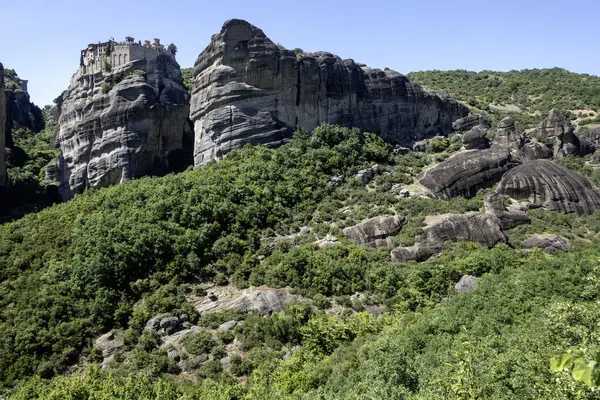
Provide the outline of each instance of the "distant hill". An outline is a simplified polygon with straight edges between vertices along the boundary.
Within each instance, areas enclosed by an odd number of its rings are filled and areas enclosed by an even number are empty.
[[[508,114],[516,120],[519,130],[532,128],[554,107],[570,111],[569,116],[579,129],[590,127],[600,124],[600,76],[573,73],[560,68],[537,69],[503,72],[488,71],[476,72],[463,70],[441,71],[437,70],[414,72],[407,75],[427,89],[438,91],[457,98],[476,110],[485,111],[495,123]]]

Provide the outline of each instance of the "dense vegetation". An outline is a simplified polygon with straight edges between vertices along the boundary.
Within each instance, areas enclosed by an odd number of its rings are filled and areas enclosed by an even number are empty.
[[[516,120],[519,129],[526,129],[534,127],[554,108],[573,111],[570,115],[572,119],[577,119],[577,125],[581,128],[600,124],[600,76],[573,73],[559,68],[503,72],[487,71],[476,72],[463,70],[445,71],[423,71],[410,73],[409,77],[429,89],[439,91],[457,98],[472,107],[489,114],[495,122],[508,114]]]
[[[368,217],[396,212],[408,218],[397,243],[411,244],[426,214],[475,211],[482,207],[482,193],[470,200],[399,199],[389,190],[396,184],[409,184],[422,168],[447,156],[455,144],[452,137],[442,153],[395,155],[379,137],[355,130],[322,125],[309,136],[299,131],[291,143],[276,150],[249,146],[229,154],[225,160],[195,170],[158,178],[146,178],[81,195],[70,201],[0,226],[0,381],[10,399],[91,399],[138,398],[146,399],[383,398],[454,398],[537,399],[597,398],[597,394],[563,374],[551,374],[548,359],[571,346],[597,351],[596,321],[600,315],[598,303],[600,215],[579,217],[531,210],[532,224],[509,231],[511,245],[502,245],[490,250],[468,242],[450,245],[441,256],[422,263],[391,263],[388,250],[364,248],[343,239],[340,229]],[[291,286],[297,294],[311,298],[316,309],[300,303],[266,317],[229,311],[198,316],[187,298],[201,294],[206,281],[243,288],[249,285]],[[209,353],[215,358],[197,367],[193,376],[183,377],[153,333],[142,329],[150,317],[163,313],[186,313],[197,326],[211,330],[232,318],[245,321],[233,330],[221,332],[216,338],[201,331],[184,341],[187,354]],[[544,232],[561,234],[572,240],[573,251],[549,256],[536,251],[526,258],[519,249],[523,237]],[[129,352],[104,373],[96,365],[102,358],[92,340],[115,327],[122,333]],[[453,284],[465,273],[482,277],[473,293],[455,294]],[[231,358],[228,371],[218,362],[228,342],[244,342],[245,353]],[[353,174],[377,162],[384,171],[366,188]],[[297,240],[260,240],[296,232],[305,224],[313,231]],[[320,249],[312,243],[329,233],[341,239],[340,245]],[[372,305],[382,305],[384,313],[379,318],[363,310]],[[332,302],[344,306],[339,314],[327,311]],[[331,178],[342,176],[342,183],[336,187]],[[576,162],[565,161],[571,168],[584,168]]]
[[[45,166],[52,160],[56,159],[58,155],[58,149],[51,146],[57,134],[59,128],[57,122],[47,121],[43,130],[36,134],[27,129],[18,129],[11,132],[14,146],[8,150],[7,162],[8,182],[8,187],[3,189],[0,198],[0,221],[9,219],[18,218],[29,212],[41,209],[51,204],[56,197],[52,194],[47,193],[45,186]]]

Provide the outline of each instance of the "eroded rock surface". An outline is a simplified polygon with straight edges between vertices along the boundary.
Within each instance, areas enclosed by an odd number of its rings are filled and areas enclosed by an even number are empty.
[[[506,207],[504,204],[504,196],[498,193],[488,193],[484,200],[484,205],[486,213],[493,215],[499,219],[503,229],[511,229],[519,225],[530,223],[530,219],[526,212],[516,207]]]
[[[589,154],[590,150],[589,145],[581,142],[577,135],[574,134],[574,129],[570,121],[563,112],[557,109],[552,109],[547,118],[541,122],[537,129],[530,133],[531,137],[552,148],[553,154],[555,158],[564,157],[570,155],[584,155]]]
[[[110,331],[96,339],[95,346],[102,350],[102,355],[103,359],[102,364],[103,369],[107,368],[112,360],[121,352],[125,350],[125,346],[123,338],[114,331]]]
[[[5,111],[6,119],[4,124],[5,128],[5,143],[6,147],[13,148],[12,132],[17,129],[28,129],[34,133],[41,131],[44,128],[45,124],[41,109],[31,102],[27,86],[27,81],[20,79],[15,71],[10,69],[6,69],[4,82],[2,86],[5,92],[5,103],[2,109]]]
[[[398,215],[392,216],[381,216],[368,219],[358,224],[342,229],[345,236],[359,244],[365,245],[369,247],[378,247],[387,245],[388,243],[385,239],[395,236],[401,229],[406,218]]]
[[[195,64],[190,116],[194,124],[195,136],[194,165],[201,165],[211,160],[221,158],[230,151],[247,143],[277,146],[287,141],[297,126],[310,131],[320,124],[327,123],[357,127],[363,130],[379,134],[386,140],[395,143],[407,143],[439,133],[446,134],[451,131],[453,121],[468,114],[468,108],[457,102],[426,91],[403,75],[391,70],[372,69],[349,59],[344,60],[330,53],[297,54],[289,50],[281,49],[258,28],[245,21],[233,19],[224,24],[220,33],[213,35],[211,42],[199,56]]]
[[[467,214],[455,214],[431,216],[426,218],[426,225],[423,229],[423,233],[419,239],[412,247],[397,247],[391,251],[391,257],[393,261],[405,262],[410,260],[423,261],[442,251],[446,242],[462,241],[471,241],[491,248],[497,244],[507,240],[503,232],[501,222],[497,217],[489,214],[480,214],[471,213]]]
[[[213,297],[207,296],[200,298],[192,299],[195,307],[199,313],[214,312],[229,309],[235,309],[246,312],[254,311],[263,314],[282,311],[289,303],[308,301],[300,296],[292,294],[289,289],[277,289],[265,287],[251,287],[247,289],[240,290],[230,287],[216,289],[212,291]]]
[[[600,191],[587,178],[580,174],[548,160],[536,160],[526,162],[512,169],[504,175],[498,185],[497,192],[517,200],[526,200],[537,206],[553,211],[560,211],[568,213],[585,214],[592,213],[600,209]]]
[[[89,187],[107,186],[137,177],[152,174],[158,174],[170,169],[182,159],[183,135],[188,123],[189,103],[189,93],[184,89],[179,64],[171,57],[164,54],[150,61],[142,59],[114,68],[110,71],[81,76],[56,100],[60,113],[59,121],[60,125],[59,141],[61,153],[59,160],[60,192],[62,199],[67,199]]]
[[[566,252],[570,250],[570,240],[562,236],[555,235],[549,234],[536,234],[524,240],[523,244],[523,248],[528,249],[538,248],[543,250],[545,253],[552,254],[557,252],[562,251]]]
[[[517,131],[515,123],[513,119],[508,116],[500,121],[497,132],[494,139],[494,146],[503,146],[513,150],[517,150],[521,148],[523,144],[523,138],[521,134]]]
[[[516,164],[512,158],[509,150],[504,148],[492,148],[483,150],[473,150],[456,153],[436,166],[422,173],[417,179],[419,183],[427,188],[437,197],[448,200],[458,196],[473,197],[479,189],[491,187],[501,179],[502,175]]]
[[[488,129],[492,126],[490,122],[486,117],[478,114],[470,114],[466,116],[461,118],[460,118],[453,122],[452,126],[455,131],[460,132],[466,132],[478,126]]]
[[[455,289],[457,292],[464,293],[469,292],[475,289],[476,283],[479,278],[471,275],[464,275],[455,285]]]
[[[468,131],[464,134],[462,139],[465,149],[469,150],[472,149],[484,149],[489,147],[489,141],[486,136],[487,136],[487,130],[484,126],[478,125]]]

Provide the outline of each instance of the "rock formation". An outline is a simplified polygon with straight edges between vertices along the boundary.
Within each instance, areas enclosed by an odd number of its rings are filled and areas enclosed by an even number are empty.
[[[455,214],[431,216],[426,218],[423,233],[414,245],[409,247],[397,247],[391,251],[391,257],[393,261],[405,262],[410,260],[423,261],[443,250],[444,243],[464,240],[474,242],[491,248],[498,243],[507,241],[503,232],[500,220],[495,216],[488,214],[467,213],[469,214]]]
[[[494,216],[500,220],[503,229],[511,229],[519,225],[530,223],[530,219],[526,212],[516,207],[505,207],[504,202],[504,196],[497,193],[490,193],[485,196],[484,202],[485,212]]]
[[[590,149],[587,143],[581,143],[577,135],[574,134],[574,129],[569,119],[559,109],[552,109],[546,119],[541,122],[537,129],[530,133],[531,137],[552,148],[553,154],[555,158],[564,157],[570,155],[584,155],[589,154]]]
[[[452,126],[455,131],[460,132],[466,132],[478,126],[481,126],[488,130],[491,126],[490,121],[485,117],[481,115],[477,114],[470,114],[462,118],[460,118],[453,122]]]
[[[523,138],[518,132],[516,128],[514,120],[510,117],[506,117],[500,121],[497,132],[495,136],[493,145],[506,147],[510,149],[517,150],[521,148],[523,144]]]
[[[598,126],[598,127],[587,129],[580,133],[579,137],[580,139],[585,138],[597,147],[600,146],[600,126]]]
[[[5,137],[6,115],[6,101],[4,89],[4,69],[2,64],[0,62],[0,187],[2,187],[6,184],[7,178],[6,164],[5,155]]]
[[[41,109],[30,101],[30,97],[27,91],[27,81],[20,79],[14,70],[7,69],[5,72],[5,81],[3,86],[5,90],[6,101],[5,105],[6,115],[5,129],[6,135],[6,147],[13,148],[12,132],[17,129],[29,129],[35,134],[43,129],[45,124]]]
[[[189,94],[184,88],[180,68],[172,57],[162,54],[152,60],[140,59],[112,69],[93,74],[81,75],[56,101],[60,114],[59,120],[60,126],[59,141],[61,153],[58,164],[60,183],[59,192],[64,201],[87,187],[107,186],[144,175],[160,173],[170,168],[182,158],[181,150],[184,132],[188,123],[189,103]]]
[[[498,185],[497,192],[516,200],[526,200],[539,207],[554,211],[560,211],[568,213],[585,214],[593,213],[600,208],[600,191],[584,176],[548,160],[534,160],[522,164],[507,172],[502,178]]]
[[[275,146],[287,141],[297,126],[310,131],[320,124],[329,123],[355,127],[379,134],[387,141],[395,143],[407,143],[439,133],[446,134],[451,131],[453,121],[468,114],[468,109],[460,103],[426,91],[403,75],[390,70],[372,69],[351,60],[345,60],[326,52],[299,54],[280,48],[259,29],[246,21],[233,19],[226,22],[220,33],[213,35],[211,42],[195,62],[190,118],[194,123],[195,136],[194,159],[195,165],[201,165],[211,160],[221,158],[230,151],[248,143]]]
[[[490,187],[499,181],[504,173],[515,165],[509,150],[504,148],[491,148],[483,150],[472,150],[456,153],[436,166],[422,173],[417,179],[419,183],[427,188],[437,197],[448,200],[458,196],[473,197],[479,189]]]
[[[385,240],[394,236],[401,230],[405,220],[404,217],[397,215],[384,217],[384,216],[371,218],[361,222],[361,223],[343,229],[343,235],[359,244],[365,245],[369,247],[378,247],[387,245],[388,241]]]
[[[536,234],[528,238],[523,241],[523,249],[530,249],[537,248],[541,249],[546,253],[551,254],[555,253],[559,251],[565,251],[565,252],[570,250],[570,243],[569,239],[561,236],[549,234]]]
[[[484,149],[489,147],[489,141],[486,136],[487,136],[487,130],[484,126],[478,125],[466,132],[463,136],[463,144],[466,150],[477,149]]]
[[[464,275],[455,285],[455,290],[458,292],[462,293],[466,293],[471,291],[475,289],[477,282],[480,278],[470,275]]]

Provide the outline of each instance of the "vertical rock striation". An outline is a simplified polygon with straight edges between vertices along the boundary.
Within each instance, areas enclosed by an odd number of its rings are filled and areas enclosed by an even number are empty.
[[[89,187],[107,186],[144,175],[159,174],[169,169],[181,158],[184,132],[188,126],[189,104],[189,93],[184,89],[180,68],[174,59],[166,55],[160,55],[153,60],[141,59],[110,70],[81,76],[56,100],[59,116],[60,132],[58,137],[61,153],[57,165],[60,186],[59,191],[61,198],[65,200]]]
[[[230,20],[225,23],[220,33],[213,36],[209,45],[199,56],[195,64],[190,118],[194,123],[195,138],[194,159],[195,165],[201,165],[211,160],[221,158],[230,151],[247,143],[274,146],[287,142],[297,126],[310,131],[320,124],[327,123],[358,127],[364,130],[380,134],[385,140],[395,143],[406,143],[437,134],[448,134],[451,130],[453,121],[468,114],[468,109],[460,103],[426,91],[403,75],[391,70],[372,69],[348,59],[344,60],[330,53],[299,54],[280,48],[258,28],[243,20]]]
[[[19,129],[28,129],[34,133],[36,133],[44,129],[45,123],[41,109],[31,102],[29,94],[27,90],[27,80],[20,79],[14,70],[10,69],[5,69],[5,81],[3,85],[5,92],[5,103],[6,119],[5,123],[6,147],[13,148],[12,131]]]

